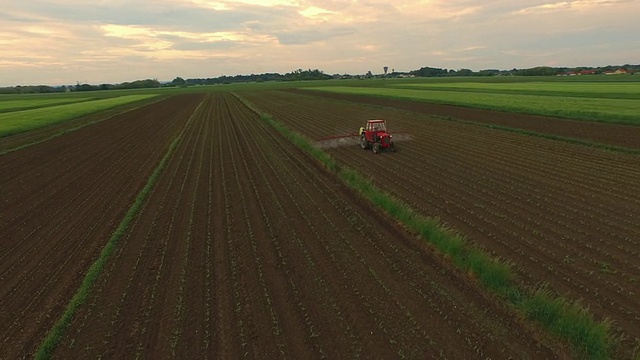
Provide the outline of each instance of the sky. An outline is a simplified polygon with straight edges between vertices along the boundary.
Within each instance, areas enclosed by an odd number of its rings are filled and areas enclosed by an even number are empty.
[[[0,0],[0,86],[29,85],[57,85],[117,83],[142,79],[172,80],[176,77],[201,78],[275,72],[283,74],[298,69],[319,69],[328,74],[382,74],[384,65],[391,71],[408,71],[427,66],[458,70],[465,68],[473,70],[527,68],[537,66],[602,66],[640,63],[640,0],[583,0],[565,1],[543,0],[410,0],[404,1],[350,0]]]

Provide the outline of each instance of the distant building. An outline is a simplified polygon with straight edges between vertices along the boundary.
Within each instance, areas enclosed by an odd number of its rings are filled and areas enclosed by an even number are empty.
[[[604,72],[604,75],[613,75],[626,74],[629,72],[624,68],[620,68],[614,71],[610,71]]]
[[[596,70],[590,69],[590,70],[570,71],[558,75],[562,76],[573,76],[590,75],[594,75],[596,72]]]

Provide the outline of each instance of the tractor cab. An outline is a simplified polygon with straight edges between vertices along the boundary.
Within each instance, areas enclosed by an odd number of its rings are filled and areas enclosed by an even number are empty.
[[[368,120],[365,126],[360,128],[359,136],[364,134],[368,141],[373,142],[376,136],[380,136],[386,132],[386,125],[385,120]]]
[[[369,131],[382,132],[386,132],[386,125],[384,120],[369,120],[367,123],[366,130]]]

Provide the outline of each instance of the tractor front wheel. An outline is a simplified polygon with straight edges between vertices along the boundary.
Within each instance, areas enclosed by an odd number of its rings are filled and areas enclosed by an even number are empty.
[[[393,142],[391,142],[389,146],[389,148],[391,152],[395,152],[396,150],[395,143]]]
[[[378,143],[374,143],[373,146],[373,152],[374,154],[378,154],[380,150],[380,144]]]
[[[365,150],[368,149],[369,145],[364,134],[362,134],[360,140],[360,144],[361,148]]]

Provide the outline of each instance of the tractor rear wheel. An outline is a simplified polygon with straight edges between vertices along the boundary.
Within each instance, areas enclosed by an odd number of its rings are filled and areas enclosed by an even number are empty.
[[[373,146],[373,150],[374,154],[378,154],[380,150],[380,144],[378,143],[374,143]]]
[[[360,144],[361,148],[365,150],[368,149],[369,145],[364,134],[362,134],[360,140]]]

